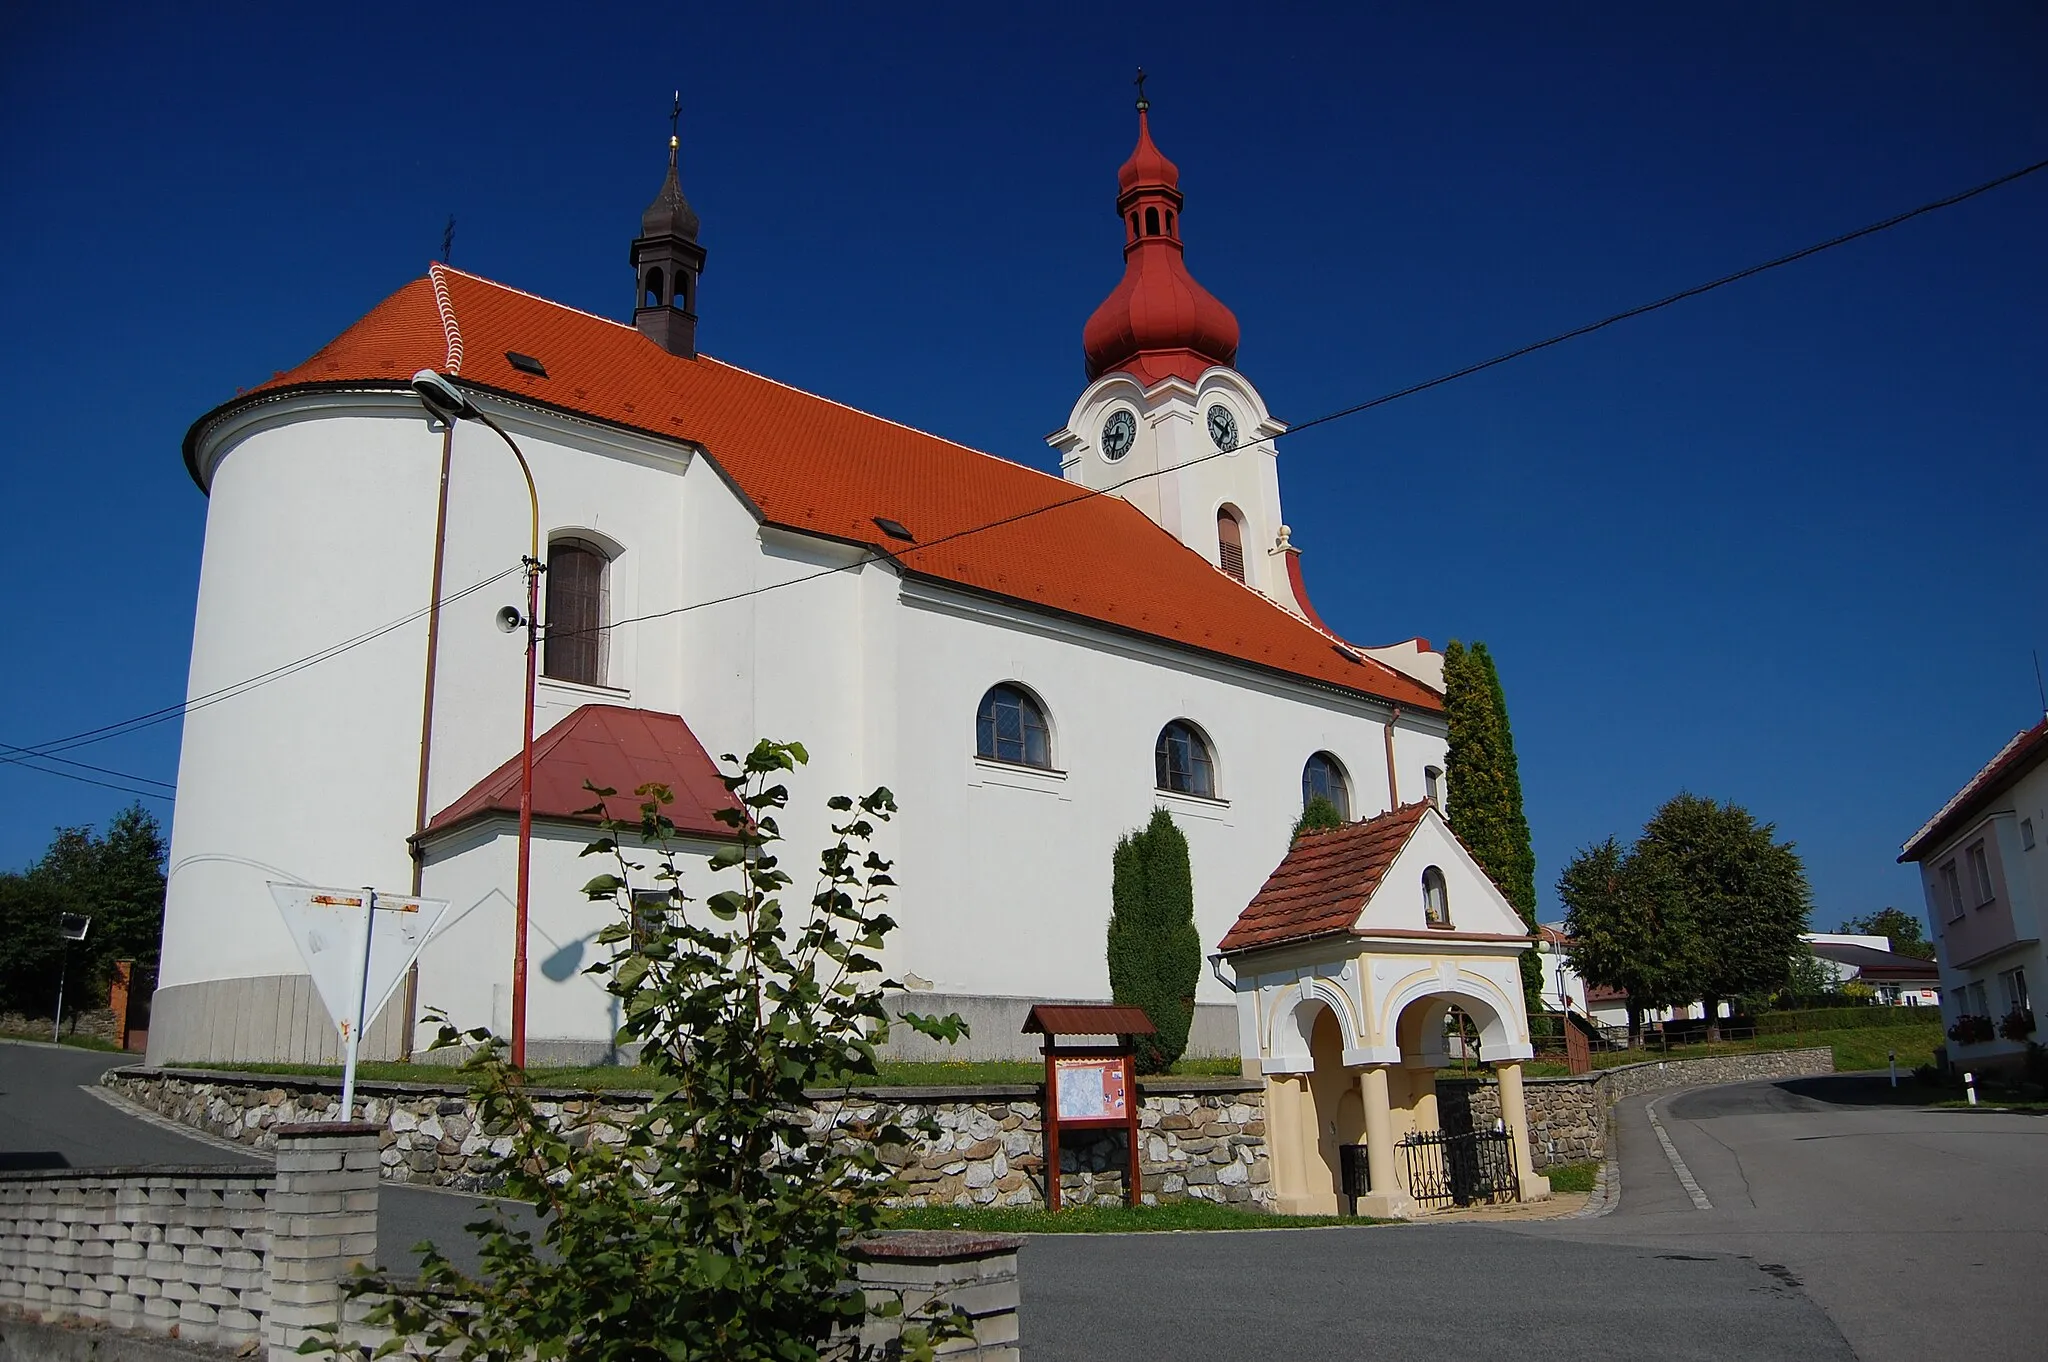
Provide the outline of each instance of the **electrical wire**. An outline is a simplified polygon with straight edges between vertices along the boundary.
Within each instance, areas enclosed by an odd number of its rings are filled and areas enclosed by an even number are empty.
[[[1966,189],[1808,246],[1454,370],[1291,426],[1282,434],[1295,435],[1410,397],[1753,277],[1898,226],[1916,218],[1964,202],[2048,168],[2046,158]],[[1187,462],[1133,476],[1114,483],[897,550],[874,547],[863,558],[806,575],[699,602],[617,620],[588,629],[555,634],[550,637],[571,637],[688,613],[741,600],[882,562],[900,561],[903,556],[1025,520],[1118,491],[1144,479],[1190,468],[1237,451],[1219,450]]]
[[[523,564],[513,565],[390,622],[310,654],[177,704],[29,747],[0,743],[0,765],[20,765],[27,769],[93,784],[105,783],[32,764],[36,760],[56,761],[132,781],[160,785],[175,791],[175,784],[69,761],[53,754],[123,736],[240,696],[344,654],[478,592],[509,575],[522,571]]]

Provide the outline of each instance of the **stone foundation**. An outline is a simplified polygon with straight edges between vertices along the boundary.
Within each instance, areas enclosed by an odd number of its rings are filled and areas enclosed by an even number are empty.
[[[964,1088],[879,1089],[844,1099],[814,1093],[810,1127],[820,1134],[832,1125],[933,1121],[938,1133],[927,1141],[882,1151],[906,1185],[903,1205],[1044,1205],[1044,1145],[1037,1088],[1030,1084]],[[1147,1202],[1198,1199],[1268,1210],[1270,1179],[1264,1136],[1263,1084],[1235,1078],[1141,1079],[1141,1198]],[[278,1125],[330,1119],[338,1103],[339,1083],[332,1079],[146,1067],[111,1070],[104,1084],[136,1104],[199,1130],[258,1148],[270,1148]],[[454,1086],[358,1081],[361,1118],[379,1128],[381,1170],[386,1180],[467,1190],[485,1190],[489,1157],[510,1148],[504,1136],[493,1141],[479,1127],[467,1092]],[[1068,1133],[1061,1149],[1062,1200],[1068,1205],[1126,1196],[1123,1131]],[[646,1101],[644,1093],[536,1092],[536,1112],[570,1130],[602,1128]]]

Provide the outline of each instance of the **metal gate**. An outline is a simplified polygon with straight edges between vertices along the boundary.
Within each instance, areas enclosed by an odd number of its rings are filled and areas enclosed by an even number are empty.
[[[1397,1145],[1405,1190],[1414,1202],[1426,1206],[1458,1206],[1519,1200],[1519,1181],[1515,1168],[1512,1132],[1502,1129],[1461,1133],[1421,1132],[1404,1137]]]

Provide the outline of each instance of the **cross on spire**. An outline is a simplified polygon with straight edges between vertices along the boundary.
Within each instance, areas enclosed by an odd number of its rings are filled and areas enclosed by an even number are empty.
[[[670,148],[673,161],[679,145],[680,91],[676,90],[674,97],[671,118],[671,133]]]
[[[1147,75],[1141,65],[1137,70],[1134,83],[1138,91],[1136,105],[1137,110],[1143,112],[1149,108],[1149,102],[1145,96],[1144,85]]]

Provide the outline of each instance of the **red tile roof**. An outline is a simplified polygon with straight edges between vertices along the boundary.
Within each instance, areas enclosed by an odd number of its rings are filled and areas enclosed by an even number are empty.
[[[1431,805],[1420,800],[1367,820],[1335,829],[1306,834],[1295,843],[1222,940],[1218,949],[1231,952],[1290,943],[1349,931]]]
[[[193,472],[200,439],[212,423],[244,404],[290,390],[404,383],[421,367],[455,372],[467,386],[700,446],[765,523],[872,546],[908,573],[1423,710],[1442,710],[1439,693],[1376,660],[1345,655],[1332,636],[1229,578],[1118,496],[1093,494],[1066,481],[777,383],[712,358],[674,357],[626,326],[437,265],[427,278],[407,284],[306,362],[200,419],[184,443]],[[897,520],[915,535],[916,546],[887,538],[873,523],[877,515]],[[545,379],[515,369],[504,355],[510,350],[537,357],[548,370]]]
[[[615,819],[637,819],[640,801],[632,793],[643,784],[667,784],[675,800],[663,810],[682,835],[729,840],[733,830],[713,816],[717,809],[736,807],[705,750],[680,716],[617,706],[585,704],[534,739],[534,817],[596,824],[596,816],[582,812],[598,802],[585,783],[619,792],[605,803]],[[430,820],[423,836],[438,834],[493,813],[518,814],[521,758],[516,754]]]
[[[1901,864],[1916,861],[1958,832],[2000,794],[2023,775],[2048,757],[2048,718],[2015,736],[1904,845],[1897,859]]]

